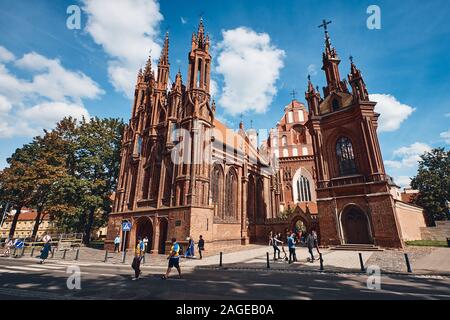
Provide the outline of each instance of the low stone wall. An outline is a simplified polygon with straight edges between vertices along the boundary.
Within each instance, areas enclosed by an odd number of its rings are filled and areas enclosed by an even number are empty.
[[[421,228],[422,241],[423,240],[429,240],[446,241],[447,238],[450,238],[450,221],[437,221],[435,227],[429,227]]]
[[[400,201],[396,200],[395,203],[396,214],[397,220],[400,225],[400,229],[401,235],[403,241],[408,241],[421,240],[422,238],[421,229],[426,227],[426,223],[423,210],[422,208]]]

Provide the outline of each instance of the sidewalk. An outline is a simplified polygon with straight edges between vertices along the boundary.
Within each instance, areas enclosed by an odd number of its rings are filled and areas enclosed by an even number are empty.
[[[387,250],[380,252],[362,252],[364,267],[377,266],[385,273],[394,273],[403,274],[407,272],[404,253],[408,253],[409,258],[414,274],[423,275],[450,275],[450,248],[409,247],[403,251],[397,250]],[[232,269],[259,270],[267,270],[267,251],[269,255],[270,270],[293,271],[320,271],[320,264],[316,250],[314,250],[315,262],[307,262],[309,255],[307,248],[299,247],[296,251],[298,262],[290,264],[283,260],[273,261],[273,251],[272,247],[261,245],[252,245],[245,247],[240,247],[233,252],[224,252],[222,256],[222,267]],[[122,264],[122,253],[108,253],[107,263],[104,262],[106,251],[97,249],[82,247],[75,262],[76,250],[68,250],[64,260],[62,251],[55,252],[54,258],[50,258],[49,261],[65,264],[94,265],[124,267],[130,267],[134,255],[127,253],[126,260]],[[326,249],[322,249],[324,272],[360,273],[361,269],[358,251],[333,251]],[[219,268],[220,258],[219,252],[209,256],[211,252],[207,252],[203,259],[194,258],[190,260],[181,256],[180,261],[182,268],[194,269],[198,267],[212,269]],[[167,255],[146,254],[143,268],[150,268],[162,269],[167,267]],[[35,250],[34,257],[30,257],[30,251],[26,251],[24,256],[18,259],[29,261],[38,261],[39,250]],[[0,258],[0,265],[2,260],[12,258]]]

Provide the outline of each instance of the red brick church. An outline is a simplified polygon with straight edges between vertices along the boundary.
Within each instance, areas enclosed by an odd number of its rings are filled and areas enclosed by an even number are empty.
[[[322,245],[357,244],[372,244],[385,247],[401,247],[424,222],[421,211],[393,197],[383,163],[376,133],[378,114],[374,112],[375,103],[370,101],[361,73],[352,61],[348,82],[340,79],[339,59],[325,27],[325,51],[323,55],[323,69],[326,75],[327,85],[323,90],[323,97],[309,80],[306,96],[308,109],[294,98],[285,108],[284,116],[270,133],[267,141],[258,148],[256,130],[245,130],[242,123],[237,131],[228,128],[215,118],[216,106],[210,95],[210,76],[211,68],[210,41],[201,20],[197,33],[193,33],[188,58],[188,78],[184,84],[180,71],[169,89],[169,39],[167,34],[155,75],[150,57],[145,68],[138,73],[131,118],[123,135],[119,178],[114,205],[108,224],[107,247],[111,245],[115,235],[122,234],[121,225],[123,221],[131,222],[132,228],[126,241],[127,248],[133,246],[138,238],[148,236],[152,252],[164,253],[168,238],[174,237],[184,241],[189,235],[196,239],[202,234],[211,249],[267,241],[269,232],[299,229],[318,230]]]

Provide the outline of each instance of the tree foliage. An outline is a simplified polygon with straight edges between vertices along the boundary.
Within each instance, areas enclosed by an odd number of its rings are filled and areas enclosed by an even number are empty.
[[[445,220],[450,218],[449,214],[448,203],[450,199],[450,151],[447,151],[443,148],[437,148],[429,152],[427,152],[421,156],[421,161],[419,161],[418,173],[412,180],[411,184],[412,188],[419,190],[419,193],[415,200],[416,204],[423,207],[430,221],[433,222],[437,220]]]
[[[32,236],[36,235],[43,212],[49,213],[54,219],[58,227],[64,232],[85,232],[85,242],[89,242],[92,229],[105,225],[112,204],[111,195],[115,189],[119,169],[120,155],[120,144],[123,127],[123,122],[117,119],[105,119],[93,118],[89,120],[84,119],[79,122],[72,118],[65,118],[59,122],[53,131],[44,131],[43,136],[35,137],[32,142],[20,148],[7,160],[9,165],[0,174],[0,199],[13,202],[16,208],[29,207],[36,209],[38,213]]]

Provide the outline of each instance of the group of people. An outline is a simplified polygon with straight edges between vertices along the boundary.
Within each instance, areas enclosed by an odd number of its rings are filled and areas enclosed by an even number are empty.
[[[173,267],[177,268],[178,273],[180,279],[181,277],[181,270],[179,262],[181,251],[181,247],[175,238],[171,238],[171,248],[168,257],[168,267],[166,273],[162,277],[162,279],[167,279]],[[133,280],[139,279],[142,272],[140,268],[141,263],[147,250],[148,238],[146,243],[145,239],[138,238],[138,242],[135,249],[135,253],[132,264],[131,266],[135,273]],[[185,254],[185,257],[195,257],[194,250],[195,246],[195,242],[192,237],[188,237],[188,247]],[[198,248],[200,259],[202,259],[202,253],[205,249],[205,242],[202,235],[199,235]]]
[[[11,256],[11,250],[23,250],[25,247],[25,242],[23,239],[19,238],[14,239],[10,238],[8,238],[5,242],[4,249],[2,255],[2,256],[7,257]],[[43,245],[40,252],[39,259],[40,259],[38,263],[41,264],[47,259],[49,254],[51,250],[51,243],[52,239],[50,235],[46,233],[42,236],[42,237],[39,242],[43,242]]]
[[[293,263],[298,261],[296,254],[296,245],[299,243],[304,243],[308,249],[311,258],[307,260],[313,263],[315,259],[313,251],[315,248],[320,256],[320,252],[318,244],[318,239],[316,231],[312,230],[311,232],[305,233],[301,232],[297,234],[298,233],[292,232],[291,234],[288,230],[286,233],[285,241],[287,244],[289,252],[289,258],[285,251],[283,246],[284,242],[282,239],[282,234],[271,231],[269,235],[269,245],[273,247],[274,253],[274,260],[282,259],[281,256],[281,252],[282,251],[284,255],[283,259],[289,262],[289,264]],[[281,249],[279,247],[281,244]]]

